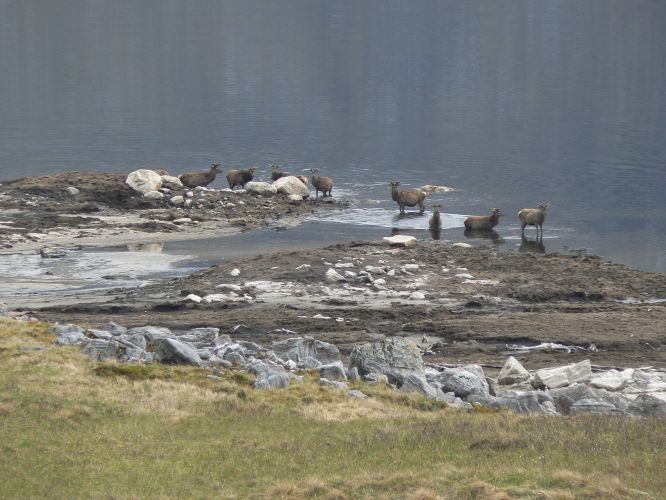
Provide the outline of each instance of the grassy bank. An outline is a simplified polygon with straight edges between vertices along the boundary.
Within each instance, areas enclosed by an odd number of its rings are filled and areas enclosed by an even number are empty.
[[[418,397],[360,384],[356,387],[373,396],[367,400],[350,399],[344,393],[319,387],[312,377],[283,391],[261,392],[252,389],[249,375],[226,373],[223,381],[208,380],[206,371],[194,368],[157,366],[138,367],[93,363],[77,349],[53,346],[45,325],[0,320],[0,487],[3,497],[129,497],[412,498],[659,498],[666,489],[662,460],[666,451],[666,421],[607,418],[527,418],[505,413],[469,413],[452,410]]]

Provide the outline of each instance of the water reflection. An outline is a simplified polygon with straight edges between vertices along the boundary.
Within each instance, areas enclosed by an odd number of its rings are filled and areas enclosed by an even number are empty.
[[[128,244],[127,247],[128,250],[134,252],[157,253],[162,253],[164,246],[164,242],[153,242],[149,243],[140,243]]]
[[[521,238],[521,243],[519,247],[519,252],[528,253],[538,253],[543,254],[547,251],[543,243],[543,239],[540,235],[534,240],[526,238],[524,233]]]
[[[495,230],[473,229],[465,229],[464,234],[466,238],[473,239],[483,239],[492,241],[493,244],[499,245],[504,243],[505,241]]]
[[[442,229],[441,227],[430,227],[429,230],[432,239],[435,240],[439,240],[441,239]]]

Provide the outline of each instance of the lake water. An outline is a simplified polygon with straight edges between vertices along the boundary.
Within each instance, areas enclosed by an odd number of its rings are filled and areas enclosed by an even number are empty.
[[[516,249],[520,241],[517,210],[550,201],[544,244],[549,251],[578,246],[637,268],[666,272],[666,2],[654,0],[568,0],[544,2],[512,0],[436,1],[315,0],[253,1],[100,0],[0,1],[0,180],[66,170],[128,171],[138,168],[203,169],[214,160],[226,168],[256,165],[264,178],[273,162],[295,172],[316,166],[335,179],[343,195],[355,200],[356,208],[331,222],[314,222],[306,226],[316,241],[316,231],[332,227],[338,239],[391,233],[393,226],[424,236],[428,217],[396,220],[387,181],[400,179],[405,186],[440,184],[457,188],[453,193],[430,195],[428,204],[439,202],[448,215],[445,239],[465,240],[460,228],[461,214],[486,213],[497,206],[506,214],[498,228],[501,248]],[[216,245],[196,250],[215,261]]]

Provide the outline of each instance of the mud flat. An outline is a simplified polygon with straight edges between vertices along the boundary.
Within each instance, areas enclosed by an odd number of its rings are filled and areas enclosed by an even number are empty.
[[[314,200],[292,201],[283,195],[267,196],[254,196],[242,190],[172,187],[164,189],[164,199],[150,199],[135,191],[125,184],[126,175],[91,172],[64,172],[55,174],[0,182],[0,252],[29,251],[46,247],[66,247],[74,245],[106,246],[157,241],[194,239],[233,234],[253,228],[295,224],[303,217],[314,212],[344,208],[348,203],[333,198],[315,203]],[[169,199],[179,196],[190,206],[174,206]]]
[[[499,368],[510,354],[527,367],[558,366],[586,359],[599,366],[642,367],[666,367],[666,275],[636,271],[592,256],[555,254],[538,255],[504,252],[482,247],[463,248],[435,241],[412,248],[395,248],[376,242],[339,244],[324,248],[272,253],[226,263],[163,283],[113,293],[100,302],[34,310],[30,313],[44,320],[75,323],[95,328],[110,320],[129,327],[151,324],[173,328],[216,327],[233,338],[269,345],[272,341],[305,335],[337,345],[345,356],[356,345],[396,336],[411,338],[425,348],[427,363],[478,363]]]

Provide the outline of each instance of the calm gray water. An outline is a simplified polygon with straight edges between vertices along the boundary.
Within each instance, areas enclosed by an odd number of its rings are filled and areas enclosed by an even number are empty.
[[[65,170],[127,171],[142,167],[163,167],[174,173],[219,161],[225,168],[255,165],[266,175],[272,162],[294,171],[319,166],[360,204],[349,223],[392,225],[393,205],[388,203],[388,179],[415,186],[433,182],[457,188],[454,193],[431,196],[450,214],[485,213],[497,205],[507,214],[498,228],[507,248],[519,244],[516,210],[544,201],[552,203],[544,242],[548,250],[579,246],[637,268],[666,272],[666,2],[659,0],[495,0],[445,1],[327,0],[239,1],[133,0],[0,0],[0,180]],[[463,238],[460,229],[449,229],[453,239]],[[413,227],[426,227],[421,218]]]

